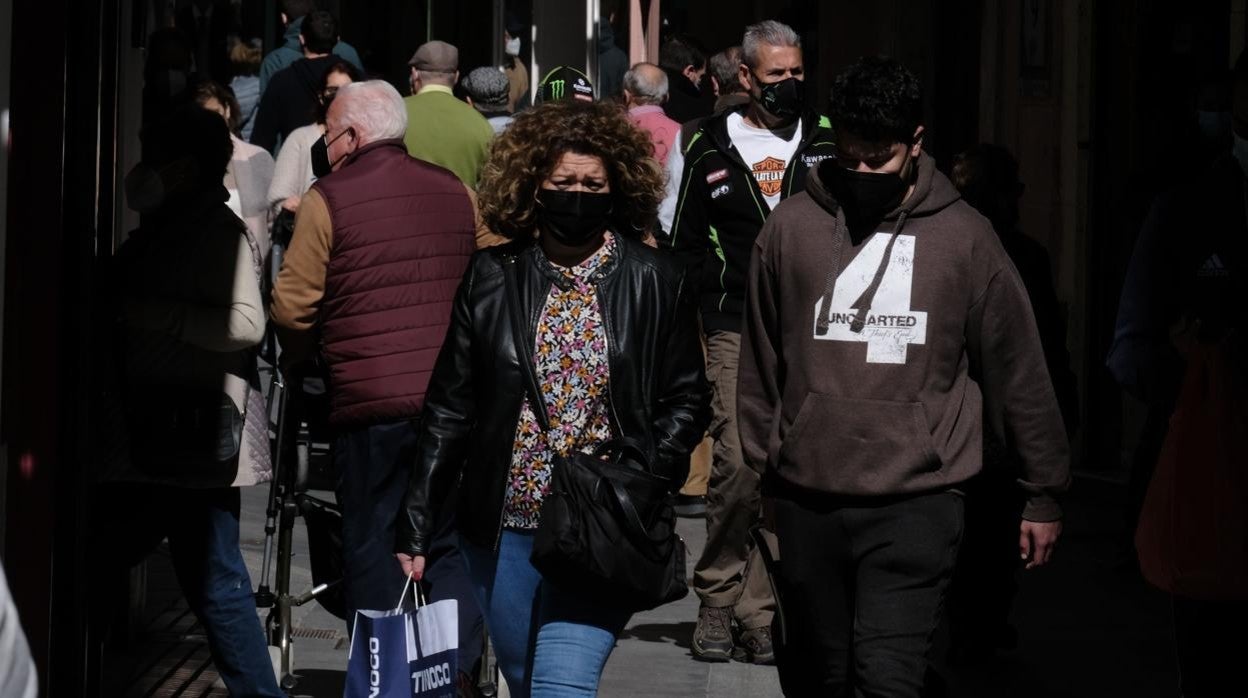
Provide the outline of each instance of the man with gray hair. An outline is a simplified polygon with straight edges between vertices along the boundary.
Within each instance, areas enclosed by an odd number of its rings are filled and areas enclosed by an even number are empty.
[[[475,190],[480,170],[487,157],[494,130],[481,114],[454,96],[452,88],[459,79],[457,47],[442,41],[430,41],[420,46],[409,61],[412,95],[405,99],[408,126],[404,139],[410,155],[450,170],[465,184]]]
[[[394,527],[407,482],[428,380],[448,325],[452,299],[474,248],[474,207],[468,190],[451,172],[407,155],[403,139],[407,124],[403,101],[397,91],[385,81],[368,81],[342,86],[329,108],[324,138],[314,148],[313,158],[323,158],[332,169],[302,199],[296,215],[294,233],[273,290],[271,311],[283,347],[282,366],[294,366],[318,351],[329,373],[330,424],[336,434],[333,460],[338,476],[337,497],[342,510],[345,591],[348,610],[393,608],[406,580],[393,554]],[[459,561],[453,549],[437,564],[453,570]],[[455,585],[434,581],[435,592],[455,591]],[[472,641],[461,638],[461,647],[471,649]],[[469,638],[473,627],[460,630]]]
[[[513,120],[509,97],[510,85],[507,75],[500,68],[483,66],[473,70],[462,80],[461,85],[466,94],[468,103],[485,117],[496,135],[505,130]]]
[[[750,529],[760,522],[761,474],[745,466],[738,433],[736,401],[738,362],[748,271],[756,237],[771,212],[786,197],[804,190],[808,171],[835,153],[829,122],[804,106],[804,67],[800,41],[794,30],[779,22],[767,21],[747,27],[742,43],[742,61],[738,66],[738,82],[751,98],[747,103],[706,119],[684,148],[685,164],[669,242],[690,266],[688,277],[698,288],[707,352],[707,372],[715,392],[710,432],[715,444],[706,500],[707,542],[694,574],[694,587],[702,602],[691,648],[696,658],[725,662],[731,657],[765,664],[775,661],[770,631],[775,605],[760,555],[751,542]]]
[[[660,165],[665,165],[681,125],[666,116],[661,105],[668,99],[669,79],[659,66],[645,62],[635,64],[623,76],[623,91],[630,119],[640,128],[648,133],[653,145],[653,155]]]

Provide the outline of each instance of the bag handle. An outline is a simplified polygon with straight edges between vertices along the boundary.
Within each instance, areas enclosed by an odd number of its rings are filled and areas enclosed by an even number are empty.
[[[408,576],[398,603],[395,609],[396,613],[402,612],[403,606],[407,595],[408,589],[414,589],[414,598],[417,609],[424,607],[427,603],[421,585],[417,584],[411,576]]]
[[[601,477],[600,482],[605,483],[614,496],[613,500],[623,516],[623,522],[627,529],[631,530],[633,536],[651,542],[657,542],[650,534],[639,514],[627,490],[607,477]]]
[[[409,575],[403,587],[402,593],[394,612],[401,612],[407,595],[408,589],[413,587],[414,583],[414,579]]]
[[[642,465],[645,472],[650,473],[651,471],[649,454],[638,439],[620,436],[600,443],[593,452],[593,457],[601,457],[605,455],[611,455],[615,457],[611,461],[618,464],[622,456],[630,454],[634,456],[636,461]]]

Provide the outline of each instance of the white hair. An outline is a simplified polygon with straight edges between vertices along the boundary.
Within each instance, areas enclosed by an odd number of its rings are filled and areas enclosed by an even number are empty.
[[[793,29],[787,25],[774,20],[766,20],[755,24],[748,26],[743,37],[741,47],[743,60],[748,67],[755,68],[759,63],[761,46],[786,47],[801,48],[801,42],[799,37]]]
[[[666,73],[656,65],[644,62],[635,64],[625,74],[623,78],[623,88],[629,92],[632,96],[634,103],[641,105],[655,105],[662,104],[668,96],[669,90],[669,82]]]
[[[404,137],[407,127],[407,116],[402,97],[394,87],[387,82],[378,79],[347,84],[339,89],[334,98],[333,106],[338,107],[338,127],[353,128],[361,144]]]

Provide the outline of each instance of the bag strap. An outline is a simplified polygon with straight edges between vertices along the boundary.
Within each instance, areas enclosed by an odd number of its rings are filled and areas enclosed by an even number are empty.
[[[539,426],[545,433],[550,430],[546,405],[534,373],[529,348],[529,343],[525,340],[524,329],[526,325],[518,301],[519,283],[516,277],[517,256],[513,254],[504,256],[503,263],[505,295],[512,326],[512,334],[517,354],[521,362],[521,368]]]
[[[606,482],[615,496],[615,500],[624,516],[624,522],[632,529],[634,533],[644,538],[649,539],[648,532],[637,511],[627,490],[607,476],[601,479]]]

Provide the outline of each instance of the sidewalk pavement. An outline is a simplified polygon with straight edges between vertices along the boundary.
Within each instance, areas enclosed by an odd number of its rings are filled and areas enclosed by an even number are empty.
[[[937,663],[949,686],[948,695],[972,698],[1101,698],[1105,696],[1172,698],[1178,695],[1166,597],[1144,586],[1127,555],[1120,511],[1121,489],[1094,481],[1080,480],[1067,502],[1066,531],[1053,565],[1023,575],[1013,618],[1020,635],[1020,649],[990,666],[970,670]],[[605,670],[599,695],[609,698],[652,696],[659,698],[768,698],[780,695],[775,669],[734,663],[710,664],[693,661],[689,648],[698,602],[694,596],[632,618]],[[161,574],[159,553],[151,560],[152,597],[161,598],[162,584],[169,603],[153,608],[158,630],[149,634],[142,666],[144,678],[132,686],[129,696],[226,695],[211,688],[214,677],[203,640],[179,599],[167,592],[173,576]],[[313,603],[294,610],[295,638],[293,661],[300,679],[291,696],[341,697],[348,648],[345,624]],[[242,547],[255,584],[259,579],[266,487],[243,490]],[[305,527],[296,527],[291,589],[299,593],[311,587]],[[678,528],[690,548],[690,570],[705,541],[704,521],[683,519]]]

